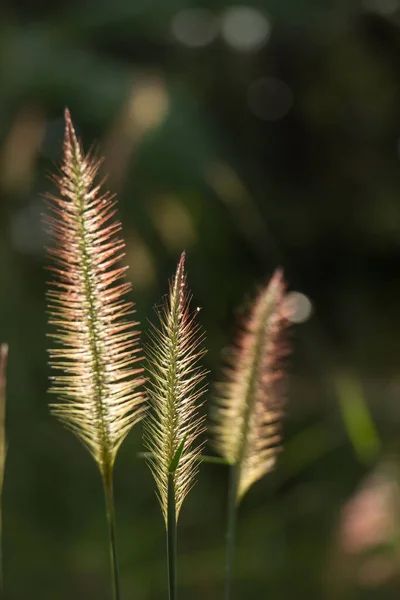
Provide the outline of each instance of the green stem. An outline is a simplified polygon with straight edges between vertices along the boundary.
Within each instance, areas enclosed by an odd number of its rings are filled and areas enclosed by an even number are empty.
[[[109,540],[110,560],[112,580],[113,590],[113,600],[120,600],[120,589],[116,539],[115,514],[112,472],[103,474],[103,482],[104,488],[107,519]]]
[[[228,504],[226,538],[226,558],[225,573],[226,579],[225,596],[225,600],[231,600],[232,579],[235,553],[236,534],[237,514],[238,501],[237,503],[238,472],[238,467],[235,465],[230,465],[229,474]]]
[[[6,456],[6,425],[5,421],[6,415],[6,370],[8,354],[8,344],[1,344],[0,347],[0,590],[2,596],[3,588],[3,508],[2,504],[3,498],[3,492],[4,476]]]
[[[168,573],[168,578],[169,600],[176,600],[177,596],[177,570],[176,566],[177,560],[177,533],[176,510],[174,482],[174,478],[173,474],[169,474],[168,483],[168,498],[167,521],[167,551]]]
[[[0,492],[0,589],[1,595],[3,592],[3,535],[2,510],[2,496]]]

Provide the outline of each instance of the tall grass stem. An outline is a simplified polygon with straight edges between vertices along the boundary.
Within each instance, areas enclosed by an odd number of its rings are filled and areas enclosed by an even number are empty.
[[[237,518],[237,508],[238,506],[237,497],[239,474],[237,465],[231,464],[229,468],[228,506],[227,513],[226,544],[225,584],[225,600],[231,600],[232,596],[232,578],[235,554]]]
[[[167,551],[168,573],[168,578],[169,600],[177,600],[177,531],[176,506],[174,484],[174,478],[173,474],[170,474],[168,480],[168,501],[167,524]]]
[[[0,347],[0,591],[3,592],[3,541],[2,537],[3,531],[2,498],[3,492],[4,475],[6,455],[6,373],[8,354],[8,344],[1,344]]]
[[[113,482],[112,473],[111,471],[103,476],[103,484],[104,488],[106,509],[109,541],[110,561],[113,592],[113,600],[121,600],[119,574],[116,539],[115,510],[113,488]]]

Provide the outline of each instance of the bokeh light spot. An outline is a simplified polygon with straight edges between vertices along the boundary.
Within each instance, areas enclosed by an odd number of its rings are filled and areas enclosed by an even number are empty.
[[[183,45],[194,48],[200,48],[209,45],[216,37],[218,33],[218,21],[210,10],[199,8],[181,10],[172,20],[171,25],[171,32],[174,38]]]
[[[259,10],[253,7],[247,6],[233,6],[226,10],[222,17],[222,36],[229,45],[240,51],[249,52],[255,51],[261,48],[267,41],[270,35],[271,29],[271,24],[267,17]]]
[[[380,14],[384,16],[390,16],[394,14],[398,10],[400,5],[399,0],[364,0],[363,4],[366,10]]]
[[[312,304],[309,298],[305,294],[298,292],[294,291],[287,294],[285,300],[285,311],[287,315],[288,320],[293,323],[297,324],[302,323],[308,320],[312,313]]]
[[[145,289],[153,285],[156,278],[156,266],[150,250],[147,245],[136,232],[132,232],[126,236],[126,264],[129,264],[129,268],[127,272],[127,276],[137,290]]]
[[[286,115],[289,111],[293,103],[293,95],[290,89],[286,83],[278,79],[270,77],[263,77],[252,82],[249,87],[247,93],[247,99],[248,105],[253,114],[259,118],[268,121],[277,121]]]
[[[137,86],[132,97],[130,107],[130,117],[135,124],[145,130],[157,127],[167,116],[169,108],[169,97],[164,82],[155,78],[144,81]]]
[[[190,214],[183,202],[177,198],[167,195],[163,195],[155,199],[151,207],[151,214],[155,225],[166,248],[171,251],[175,251],[190,247],[196,242],[197,238],[195,227]]]

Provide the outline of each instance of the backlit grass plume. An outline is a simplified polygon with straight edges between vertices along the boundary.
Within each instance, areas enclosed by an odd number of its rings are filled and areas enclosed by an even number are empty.
[[[1,344],[0,347],[0,590],[3,586],[2,555],[2,504],[3,488],[5,468],[6,452],[7,448],[6,441],[6,372],[8,353],[8,348],[7,344]]]
[[[189,307],[190,297],[187,289],[184,265],[186,255],[182,254],[175,276],[170,285],[169,295],[165,307],[159,314],[160,322],[159,328],[153,328],[152,343],[148,352],[150,381],[148,390],[151,408],[145,421],[145,443],[151,454],[149,464],[157,486],[159,499],[167,530],[167,540],[169,575],[169,592],[171,600],[176,597],[176,525],[183,501],[195,481],[201,449],[198,438],[204,428],[204,421],[198,412],[198,400],[204,389],[202,382],[205,374],[198,364],[204,353],[202,346],[203,336],[195,321],[196,313],[192,314]]]
[[[52,260],[51,272],[53,276],[47,296],[48,302],[49,322],[55,330],[51,335],[56,347],[50,350],[50,363],[54,371],[50,391],[58,397],[51,407],[52,413],[77,435],[89,450],[100,468],[106,496],[112,546],[112,566],[114,570],[114,595],[118,599],[119,591],[116,564],[114,530],[114,511],[112,495],[112,471],[118,448],[134,424],[141,418],[143,411],[143,398],[137,389],[142,380],[138,366],[138,333],[135,324],[126,318],[134,312],[132,303],[126,300],[126,294],[130,289],[130,284],[124,281],[125,267],[119,266],[125,244],[118,235],[122,226],[114,219],[116,202],[109,192],[101,192],[101,183],[96,182],[100,162],[94,160],[91,154],[84,155],[81,145],[76,136],[70,115],[67,109],[62,165],[59,175],[54,178],[59,190],[59,196],[49,196],[49,213],[47,222],[54,243],[48,252]]]
[[[214,444],[221,455],[231,466],[231,474],[228,525],[227,582],[226,598],[230,598],[230,584],[233,555],[236,514],[236,507],[250,486],[273,468],[278,454],[281,434],[281,422],[283,411],[283,391],[282,387],[284,372],[282,360],[287,353],[284,334],[287,326],[287,310],[285,302],[285,289],[282,272],[277,270],[266,288],[261,291],[252,305],[235,345],[231,350],[229,363],[225,372],[225,381],[218,385],[219,396],[214,406],[213,419]]]

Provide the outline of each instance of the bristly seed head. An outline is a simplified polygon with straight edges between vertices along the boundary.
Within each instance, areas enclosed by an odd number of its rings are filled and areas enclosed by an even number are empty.
[[[51,405],[52,412],[83,441],[99,465],[103,476],[108,476],[112,469],[118,448],[133,425],[141,418],[143,411],[143,396],[136,388],[143,383],[142,368],[138,367],[139,356],[137,324],[126,319],[134,312],[132,303],[124,299],[131,286],[124,279],[125,267],[118,265],[124,254],[124,242],[118,235],[122,226],[114,219],[116,202],[108,192],[100,193],[101,183],[95,183],[100,164],[90,153],[85,156],[75,133],[69,112],[65,111],[64,155],[59,176],[53,178],[59,190],[59,196],[48,196],[50,213],[45,217],[54,245],[47,251],[53,263],[49,270],[54,274],[47,293],[49,321],[56,331],[49,336],[56,341],[56,347],[50,350],[50,364],[56,372],[51,379],[51,392],[57,395],[57,401]]]
[[[147,351],[150,377],[148,391],[150,402],[150,409],[145,420],[144,441],[152,456],[148,463],[157,484],[159,498],[163,514],[167,526],[169,476],[173,478],[177,520],[184,499],[194,483],[202,447],[197,438],[204,430],[204,418],[198,414],[199,400],[205,389],[202,382],[206,373],[197,365],[205,352],[202,346],[204,337],[195,321],[196,313],[192,315],[189,307],[190,299],[187,288],[184,266],[185,258],[184,252],[180,259],[175,276],[170,284],[169,295],[165,306],[159,315],[160,323],[159,328],[153,327],[151,347]]]
[[[281,422],[283,414],[283,390],[282,386],[284,375],[282,361],[288,350],[284,335],[288,324],[287,311],[284,300],[285,287],[282,272],[277,270],[266,288],[261,291],[251,307],[250,313],[244,323],[235,345],[230,352],[230,359],[225,372],[225,380],[217,385],[217,397],[211,417],[213,424],[214,444],[218,452],[238,470],[237,502],[239,502],[250,486],[274,467],[279,449]]]

